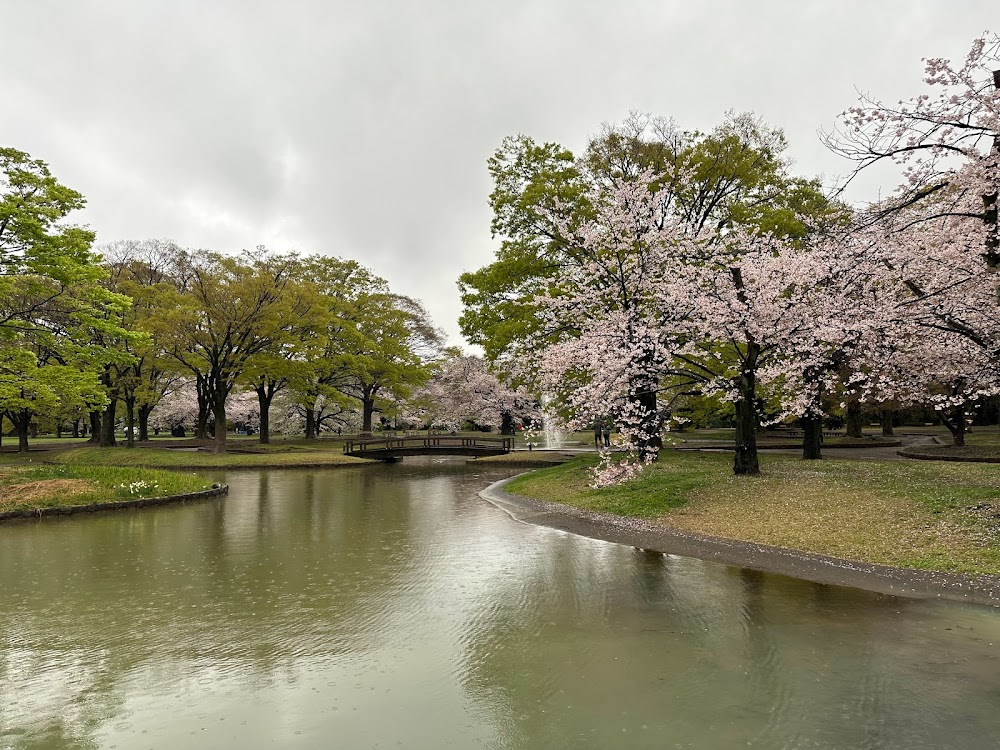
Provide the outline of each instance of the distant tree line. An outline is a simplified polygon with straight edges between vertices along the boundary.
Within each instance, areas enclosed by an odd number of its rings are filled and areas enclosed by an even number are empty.
[[[16,149],[0,149],[0,412],[23,452],[40,424],[60,432],[65,426],[103,446],[114,446],[122,426],[127,447],[150,438],[150,424],[189,425],[197,439],[212,440],[213,450],[224,453],[231,418],[256,427],[261,442],[269,442],[272,405],[280,398],[284,415],[294,410],[306,438],[352,426],[370,432],[383,409],[430,422],[437,413],[449,424],[477,419],[490,425],[494,420],[483,416],[483,404],[467,402],[465,414],[454,403],[459,391],[431,385],[461,353],[444,349],[442,336],[419,301],[392,291],[387,282],[357,262],[330,256],[272,253],[261,247],[235,255],[183,248],[167,240],[120,241],[93,248],[94,232],[67,222],[67,215],[84,205],[83,195],[58,183],[44,163]]]

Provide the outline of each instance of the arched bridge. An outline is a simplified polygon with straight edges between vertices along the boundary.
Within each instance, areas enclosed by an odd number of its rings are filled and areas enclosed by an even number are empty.
[[[508,453],[513,449],[513,437],[475,437],[439,435],[418,437],[361,438],[345,441],[343,448],[345,454],[357,457],[390,461],[398,460],[405,456],[424,455],[452,455],[481,456],[500,455]]]

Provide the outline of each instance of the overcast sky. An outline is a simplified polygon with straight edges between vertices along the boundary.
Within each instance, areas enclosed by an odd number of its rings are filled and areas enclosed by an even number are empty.
[[[186,246],[232,252],[255,246],[356,258],[390,281],[394,290],[422,299],[453,343],[459,343],[457,276],[490,262],[497,244],[490,236],[486,161],[505,135],[521,133],[579,150],[601,126],[637,110],[674,117],[684,129],[712,129],[729,109],[754,111],[786,131],[798,173],[833,178],[848,167],[822,147],[816,133],[856,100],[856,87],[893,101],[921,92],[921,57],[964,57],[973,38],[1000,21],[996,0],[879,0],[824,2],[797,0],[552,0],[398,0],[344,2],[325,0],[0,0],[0,145],[16,147],[48,162],[57,178],[86,195],[89,207],[75,219],[96,229],[99,243],[120,239],[171,238]],[[858,188],[872,195],[879,187],[870,181]]]

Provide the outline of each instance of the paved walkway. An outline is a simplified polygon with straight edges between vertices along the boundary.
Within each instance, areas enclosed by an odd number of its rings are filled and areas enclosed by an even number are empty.
[[[916,446],[937,444],[932,436],[923,436],[906,435],[898,437],[903,446],[893,446],[887,447],[877,446],[857,448],[839,448],[831,446],[822,448],[822,454],[824,458],[837,459],[879,460],[914,460],[899,455],[897,451]],[[760,452],[794,455],[801,455],[801,449],[774,449],[760,448]]]

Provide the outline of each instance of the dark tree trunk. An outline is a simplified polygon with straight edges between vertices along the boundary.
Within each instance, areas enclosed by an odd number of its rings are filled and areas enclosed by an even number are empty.
[[[30,422],[29,427],[30,436],[33,440],[38,437],[38,424],[35,422]]]
[[[61,420],[56,420],[56,437],[60,439],[62,438],[63,428],[63,424]]]
[[[945,413],[942,413],[942,421],[952,434],[953,440],[954,447],[964,447],[965,443],[964,437],[968,431],[966,423],[966,418],[964,406],[957,406],[952,409],[950,417]]]
[[[72,438],[80,438],[80,419],[78,418],[73,421],[72,426]]]
[[[27,453],[29,450],[29,435],[31,416],[30,411],[23,411],[8,415],[17,433],[18,439],[18,453]]]
[[[207,408],[203,409],[199,404],[198,414],[194,428],[194,439],[207,440],[209,436],[208,422],[210,414]]]
[[[500,431],[502,435],[514,435],[516,431],[513,414],[509,411],[503,411],[501,415],[501,429]]]
[[[112,396],[110,402],[102,414],[100,426],[100,434],[99,445],[102,447],[116,447],[115,433],[116,413],[117,399]]]
[[[893,421],[895,413],[894,409],[882,409],[880,412],[880,422],[882,430],[882,435],[886,437],[890,437],[894,436],[893,425]]]
[[[148,441],[149,439],[148,427],[149,417],[153,409],[153,407],[147,404],[139,405],[138,415],[139,441]]]
[[[803,459],[810,460],[817,460],[822,459],[821,449],[822,445],[822,437],[823,422],[822,417],[816,416],[807,416],[801,418],[801,422],[803,429]]]
[[[657,409],[657,394],[653,384],[650,384],[639,394],[637,398],[644,420],[638,445],[639,458],[643,461],[652,461],[656,459],[662,446],[662,438],[660,434],[660,427]]]
[[[226,397],[225,393],[214,394],[212,411],[214,419],[214,438],[213,453],[222,454],[226,452],[226,412],[225,405]]]
[[[375,402],[374,397],[369,397],[367,396],[362,399],[363,411],[363,417],[362,432],[370,433],[372,429],[372,422],[375,409]]]
[[[259,442],[262,444],[270,444],[269,419],[269,411],[274,394],[270,389],[263,385],[258,385],[255,389],[258,397],[259,411]]]
[[[860,401],[855,398],[849,401],[847,405],[846,418],[846,436],[853,438],[863,438],[863,424],[862,409]]]
[[[101,411],[91,411],[89,415],[90,421],[90,435],[88,443],[100,444],[101,420]]]
[[[756,475],[760,473],[756,438],[758,424],[755,401],[756,397],[755,371],[748,367],[741,374],[739,380],[739,397],[735,405],[736,413],[736,439],[734,465],[734,475]]]
[[[305,438],[308,440],[317,439],[317,430],[314,406],[316,402],[310,402],[305,405]]]
[[[738,383],[738,399],[735,405],[736,411],[736,434],[734,464],[734,475],[758,475],[760,471],[756,437],[758,426],[756,403],[756,368],[761,349],[748,333],[746,354],[742,365]],[[737,266],[730,269],[738,299],[743,303],[747,303],[741,271]]]
[[[194,438],[201,440],[208,440],[208,427],[209,417],[211,412],[210,403],[206,379],[199,374],[196,378],[196,390],[198,405],[198,414],[194,430]]]
[[[984,257],[990,270],[1000,267],[1000,216],[1000,191],[995,189],[983,195],[983,219],[985,227]],[[991,156],[1000,158],[1000,133],[994,136],[991,152]],[[995,91],[1000,92],[1000,69],[993,71],[993,80]]]

